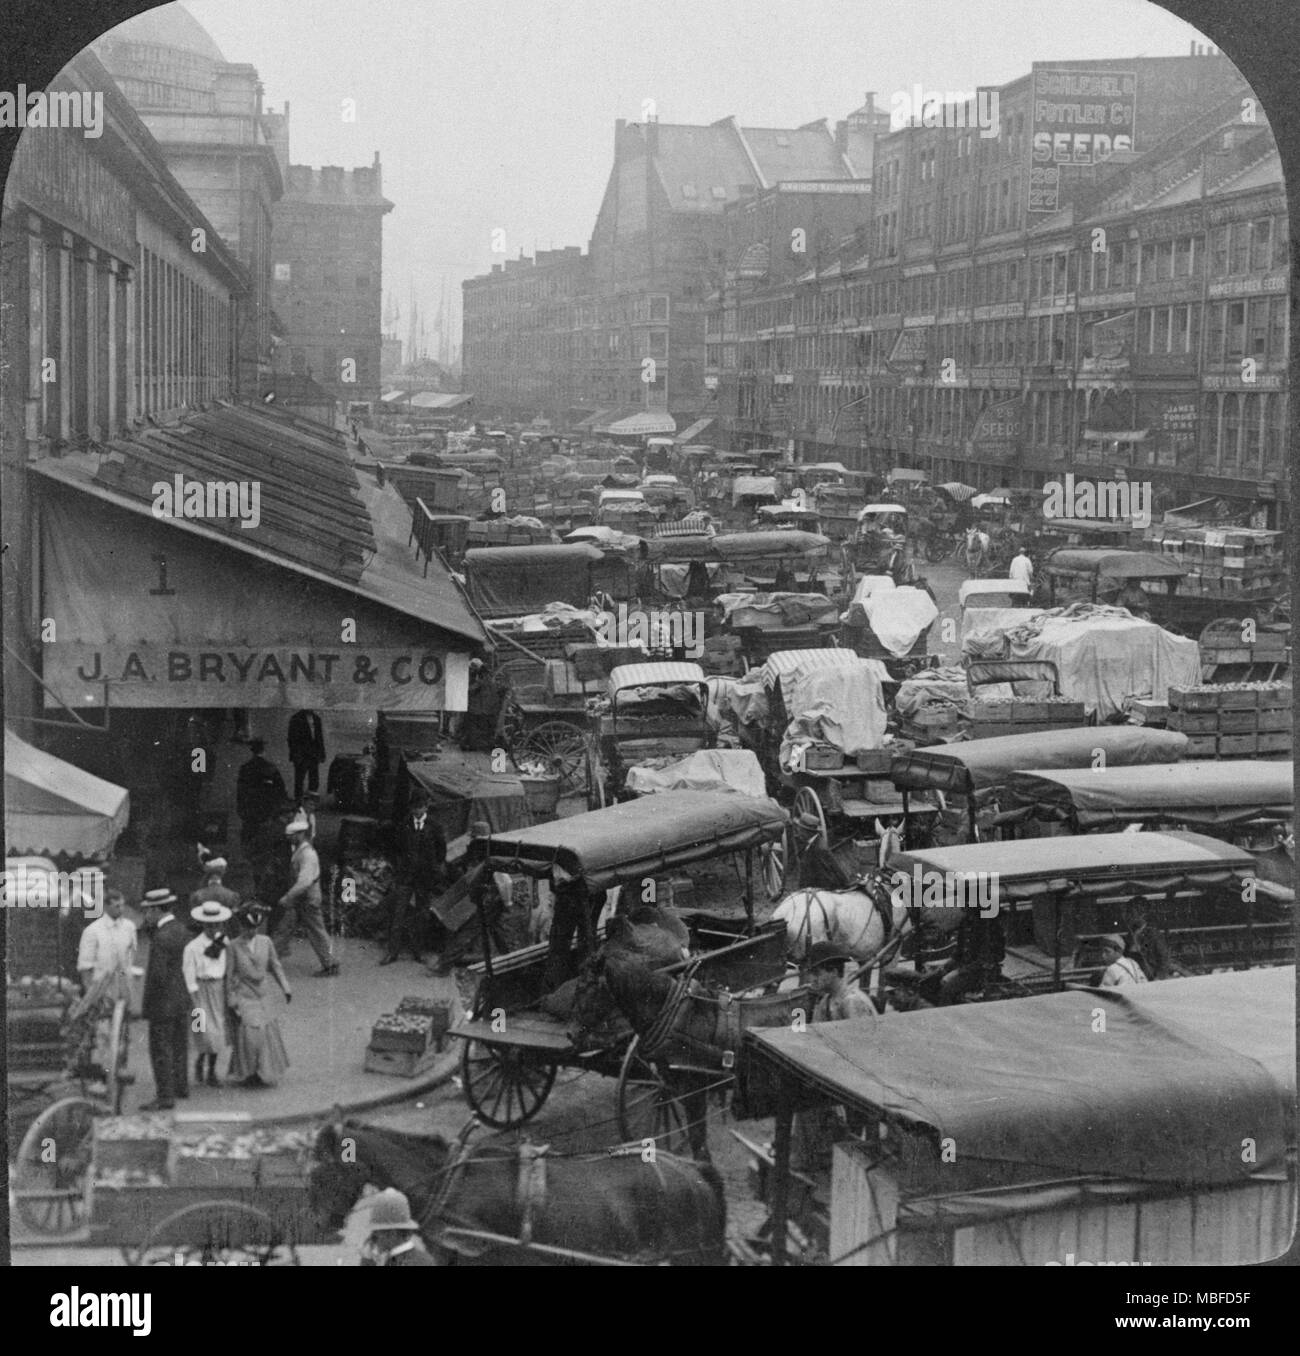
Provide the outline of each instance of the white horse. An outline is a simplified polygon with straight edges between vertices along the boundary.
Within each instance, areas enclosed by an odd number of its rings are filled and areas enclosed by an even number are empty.
[[[898,853],[900,844],[898,829],[876,824],[880,836],[877,871],[864,878],[857,888],[841,891],[813,888],[799,889],[781,902],[771,916],[785,923],[788,955],[795,961],[804,961],[811,947],[826,940],[843,946],[859,964],[874,960],[888,941],[905,931],[909,924],[906,905],[894,901],[887,874],[887,863]]]
[[[973,573],[977,573],[988,559],[991,546],[991,541],[988,534],[975,525],[968,529],[966,534],[965,553],[967,567]]]

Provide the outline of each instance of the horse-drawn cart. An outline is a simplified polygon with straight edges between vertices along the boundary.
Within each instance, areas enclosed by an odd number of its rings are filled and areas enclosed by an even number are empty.
[[[692,932],[691,957],[655,973],[661,981],[686,974],[688,983],[711,981],[714,1002],[755,991],[762,997],[776,989],[786,973],[784,929],[753,930],[751,851],[783,837],[787,815],[772,801],[728,793],[670,791],[553,823],[475,841],[470,855],[493,870],[574,883],[593,893],[630,885],[643,900],[646,882],[707,861],[745,854],[745,920],[706,915]],[[581,1016],[563,1015],[556,987],[556,961],[569,970],[578,956],[538,944],[503,956],[488,955],[476,970],[481,980],[468,1018],[450,1033],[464,1042],[461,1061],[462,1084],[469,1105],[486,1124],[506,1130],[526,1123],[543,1107],[560,1067],[598,1072],[618,1079],[617,1122],[625,1139],[640,1139],[649,1124],[676,1142],[686,1129],[670,1063],[637,1054],[636,1038],[651,1038],[619,1013],[594,1030]],[[586,910],[577,953],[594,954],[597,942],[595,921]]]

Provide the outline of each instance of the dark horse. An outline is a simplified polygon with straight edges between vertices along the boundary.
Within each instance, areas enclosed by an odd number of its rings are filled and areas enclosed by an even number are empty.
[[[568,1253],[634,1262],[688,1266],[726,1265],[725,1206],[721,1177],[711,1168],[659,1152],[649,1162],[638,1152],[616,1156],[542,1156],[542,1167],[530,1172],[516,1147],[496,1144],[470,1148],[458,1159],[458,1148],[439,1136],[422,1137],[350,1122],[323,1126],[315,1145],[308,1189],[311,1210],[326,1227],[340,1230],[367,1183],[379,1188],[395,1187],[407,1196],[424,1240],[439,1262],[495,1266],[583,1264]],[[451,1234],[457,1228],[531,1242],[533,1250]]]

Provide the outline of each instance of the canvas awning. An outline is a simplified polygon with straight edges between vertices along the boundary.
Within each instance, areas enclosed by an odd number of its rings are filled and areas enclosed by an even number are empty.
[[[451,411],[473,401],[473,396],[468,394],[423,392],[412,395],[408,402],[414,409]]]
[[[676,420],[667,412],[643,410],[624,416],[605,426],[597,426],[596,431],[616,436],[646,435],[659,434],[672,435],[676,433]]]
[[[698,435],[715,422],[714,416],[708,416],[700,419],[691,424],[682,432],[674,438],[675,444],[679,446],[691,444]]]
[[[96,857],[109,853],[129,820],[129,795],[126,789],[92,775],[29,744],[6,727],[5,734],[5,855]]]

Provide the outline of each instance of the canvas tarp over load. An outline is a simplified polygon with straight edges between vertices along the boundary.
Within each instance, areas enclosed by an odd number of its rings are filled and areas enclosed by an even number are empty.
[[[657,766],[653,763],[642,764],[629,770],[626,781],[627,790],[639,795],[682,790],[720,792],[735,792],[754,798],[766,797],[765,777],[755,755],[750,750],[728,749],[698,750],[685,758]]]
[[[477,821],[486,822],[493,832],[503,832],[529,825],[530,815],[523,785],[518,777],[486,773],[459,763],[428,760],[410,760],[403,763],[410,777],[428,794],[432,813],[449,840],[468,833],[470,825]]]
[[[743,498],[764,497],[775,499],[780,497],[776,478],[772,476],[736,476],[733,482],[732,491],[732,507],[739,505]]]
[[[1291,1104],[1295,1096],[1294,966],[1252,971],[916,1012],[879,1020],[821,1023],[804,1028],[749,1032],[744,1063],[770,1067],[798,1085],[802,1099],[826,1098],[920,1136],[921,1152],[910,1165],[908,1195],[944,1194],[936,1206],[956,1205],[949,1193],[992,1183],[1021,1184],[1027,1190],[1110,1183],[1228,1184],[1286,1170]],[[961,1145],[958,1164],[939,1162],[940,1140]],[[997,1210],[995,1197],[967,1202],[972,1216]],[[1241,1148],[1244,1124],[1256,1148],[1252,1160],[1244,1163]],[[1105,1009],[1106,1036],[1099,1040],[1094,1010]]]
[[[783,736],[780,757],[782,765],[788,767],[792,749],[797,745],[818,741],[839,749],[848,757],[883,747],[887,718],[881,684],[873,661],[859,660],[856,666],[799,670],[782,678],[782,695],[791,723]]]
[[[721,595],[714,601],[723,610],[724,624],[735,627],[756,627],[760,629],[790,629],[822,624],[831,625],[838,619],[838,610],[828,597],[819,593],[776,592],[772,593],[734,593]]]
[[[908,587],[869,592],[849,610],[851,615],[859,607],[881,646],[896,657],[907,655],[921,635],[937,619],[938,611],[933,598],[923,589]]]
[[[1102,722],[1125,711],[1131,697],[1164,701],[1170,686],[1197,686],[1201,680],[1200,652],[1197,641],[1175,636],[1156,625],[1118,613],[1077,616],[1069,608],[1063,613],[1047,614],[1008,633],[1010,659],[1051,660],[1059,671],[1062,696],[1084,702],[1088,715]]]
[[[510,617],[543,611],[549,602],[563,602],[579,608],[586,605],[591,595],[591,569],[603,560],[601,552],[589,544],[558,546],[508,547],[474,549],[466,552],[464,561],[467,592],[471,603],[480,615],[486,617]]]

